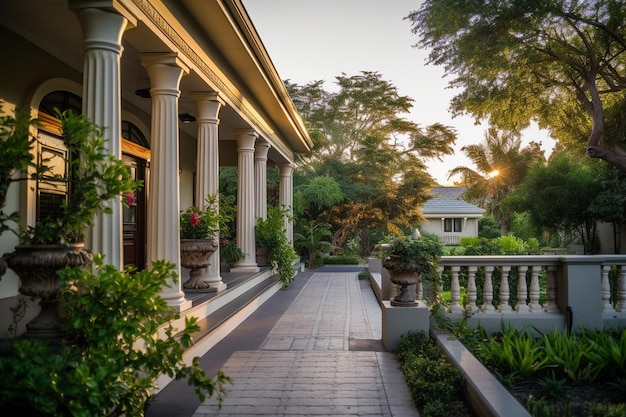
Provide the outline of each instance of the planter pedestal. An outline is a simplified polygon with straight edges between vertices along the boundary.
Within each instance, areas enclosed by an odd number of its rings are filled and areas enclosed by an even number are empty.
[[[410,308],[395,306],[389,301],[383,299],[382,312],[382,342],[386,351],[391,352],[396,350],[401,340],[401,336],[405,335],[410,331],[423,331],[429,335],[430,321],[429,309],[422,303],[416,303],[414,307]]]

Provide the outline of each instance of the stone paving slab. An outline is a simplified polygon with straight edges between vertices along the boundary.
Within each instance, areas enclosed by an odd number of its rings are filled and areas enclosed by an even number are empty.
[[[220,410],[215,398],[208,399],[196,411],[192,417],[287,416],[345,416],[420,417],[412,403],[403,375],[392,353],[372,351],[350,351],[350,339],[379,339],[381,335],[381,311],[368,283],[359,280],[355,272],[341,273],[315,273],[270,332],[258,351],[235,351],[223,367],[224,373],[233,379],[233,384],[227,387],[228,394]]]

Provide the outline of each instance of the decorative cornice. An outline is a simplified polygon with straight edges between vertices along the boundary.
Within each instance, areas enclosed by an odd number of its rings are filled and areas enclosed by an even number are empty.
[[[226,84],[185,41],[150,2],[149,0],[132,0],[134,3],[157,28],[179,49],[180,53],[190,60],[194,65],[216,85],[220,93],[226,94],[233,106],[243,113],[253,122],[262,129],[270,136],[274,136],[277,134],[258,118],[240,99]]]

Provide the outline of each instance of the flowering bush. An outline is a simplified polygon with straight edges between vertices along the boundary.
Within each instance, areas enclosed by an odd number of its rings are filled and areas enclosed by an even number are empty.
[[[180,218],[180,237],[183,239],[208,239],[214,237],[219,232],[226,230],[228,222],[232,220],[232,215],[228,213],[223,213],[218,210],[218,201],[216,195],[211,194],[207,196],[205,209],[203,210],[195,206],[190,207],[181,213]]]

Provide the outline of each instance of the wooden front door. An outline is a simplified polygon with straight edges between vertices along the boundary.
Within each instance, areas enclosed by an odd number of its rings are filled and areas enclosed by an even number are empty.
[[[123,252],[124,266],[133,266],[140,270],[146,268],[146,239],[147,195],[146,190],[148,171],[148,165],[146,160],[133,155],[123,154],[123,161],[130,171],[134,179],[138,179],[144,181],[144,186],[140,189],[135,191],[133,195],[129,195],[125,196],[126,203],[123,208]]]

